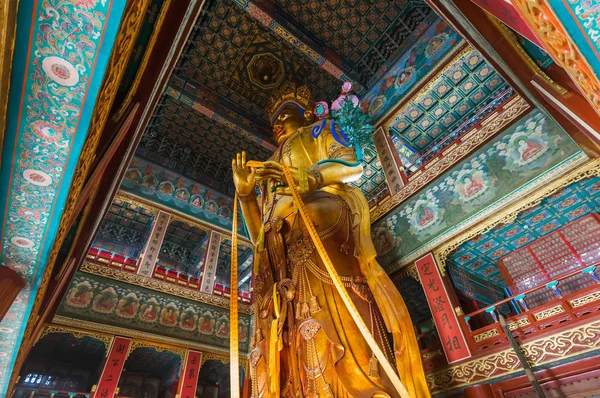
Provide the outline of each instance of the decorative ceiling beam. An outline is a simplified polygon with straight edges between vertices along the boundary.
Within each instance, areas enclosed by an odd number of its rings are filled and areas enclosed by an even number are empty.
[[[7,115],[8,124],[2,150],[2,172],[0,182],[2,202],[0,209],[3,218],[1,259],[3,266],[8,266],[22,275],[27,284],[0,325],[0,340],[4,343],[0,349],[0,396],[4,396],[25,327],[44,275],[53,243],[56,238],[75,170],[86,140],[93,111],[108,64],[125,7],[125,2],[114,1],[69,3],[52,0],[20,2],[9,98],[10,102]],[[127,19],[142,11],[147,1],[129,7],[125,18],[129,35],[135,37],[141,19]]]
[[[210,119],[238,133],[247,139],[258,144],[268,150],[274,152],[277,148],[276,146],[260,137],[258,133],[253,133],[248,131],[240,126],[221,116],[216,111],[201,103],[195,98],[193,98],[185,93],[185,87],[189,84],[186,82],[184,86],[180,90],[171,86],[166,89],[166,94],[173,98],[182,102],[191,107],[198,112]]]
[[[298,50],[308,58],[337,79],[343,81],[355,82],[355,81],[344,73],[344,72],[316,50],[307,44],[283,26],[270,15],[257,6],[252,0],[234,0],[234,2],[240,6],[252,17],[274,34]]]
[[[220,233],[229,238],[231,235],[231,231],[227,229],[205,222],[200,221],[199,219],[186,214],[174,207],[168,207],[163,205],[122,190],[120,190],[116,196],[116,199],[135,204],[156,212],[160,210],[171,213],[172,215],[172,220],[181,221],[189,225],[196,226],[208,233],[211,231],[215,231]],[[242,244],[251,245],[250,240],[240,234],[239,239]]]

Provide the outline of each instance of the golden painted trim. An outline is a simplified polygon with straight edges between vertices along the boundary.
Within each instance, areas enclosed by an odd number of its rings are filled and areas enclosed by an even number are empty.
[[[8,105],[8,97],[10,89],[10,84],[13,56],[15,43],[17,16],[18,0],[3,0],[0,4],[0,148],[3,148],[3,140],[5,132],[6,122],[6,117]]]
[[[421,81],[430,80],[426,84],[417,91],[411,90],[403,97],[410,98],[401,107],[390,110],[382,117],[380,122],[376,124],[375,128],[383,127],[387,131],[395,118],[405,109],[414,102],[422,95],[437,83],[448,68],[461,57],[473,49],[464,38],[460,38],[464,41],[456,47],[455,51],[451,51],[439,61],[437,65],[440,66],[440,70],[432,77],[433,71],[422,77]]]
[[[405,267],[392,278],[395,279],[400,280],[409,277],[410,277],[414,279],[421,284],[421,280],[417,269],[416,264],[412,263]]]
[[[370,209],[370,214],[372,223],[381,218],[403,202],[415,194],[444,172],[469,155],[482,144],[495,135],[501,132],[504,127],[525,113],[531,107],[524,99],[517,95],[517,96],[504,105],[502,110],[498,109],[483,121],[480,127],[472,129],[462,137],[460,143],[451,145],[442,152],[442,158],[437,157],[428,162],[424,170],[419,171],[410,176],[408,183],[397,193]]]
[[[226,365],[230,363],[230,356],[228,355],[221,355],[209,353],[207,353],[202,355],[202,358],[201,365],[204,365],[204,363],[210,360],[216,360],[221,362],[221,363]]]
[[[487,331],[473,336],[475,341],[476,342],[480,342],[491,338],[497,336],[499,336],[499,331],[496,329],[492,329]]]
[[[561,306],[563,305],[558,305],[547,309],[533,314],[533,315],[537,321],[538,321],[557,315],[565,312],[565,309]]]
[[[579,181],[583,179],[595,176],[600,176],[600,159],[595,159],[589,161],[558,178],[546,184],[536,191],[528,196],[513,203],[496,212],[484,221],[459,234],[445,243],[434,251],[434,255],[440,269],[445,270],[447,256],[459,246],[463,243],[477,236],[485,233],[499,225],[512,223],[520,213],[539,204],[545,198],[571,184]]]
[[[230,356],[221,355],[210,353],[203,353],[202,357],[201,366],[206,362],[210,360],[216,360],[221,362],[221,363],[226,365],[230,363]],[[244,373],[248,375],[248,367],[249,361],[246,359],[240,359],[240,366],[244,369]]]
[[[231,238],[231,231],[225,229],[205,222],[188,215],[176,209],[159,204],[131,193],[119,190],[116,196],[118,199],[134,203],[140,206],[151,209],[154,211],[162,210],[171,214],[171,220],[175,220],[184,222],[190,225],[196,226],[205,231],[215,231],[220,233],[230,240]],[[240,235],[240,243],[248,247],[254,247],[248,239]]]
[[[570,92],[556,82],[542,70],[539,66],[529,55],[519,43],[516,34],[503,23],[499,21],[493,16],[486,13],[488,18],[499,30],[513,48],[526,63],[533,72],[543,80],[559,94],[565,96]]]
[[[108,353],[110,348],[111,348],[114,337],[115,336],[107,334],[101,333],[96,333],[86,330],[78,328],[68,327],[57,325],[51,324],[47,324],[42,332],[36,341],[36,344],[48,334],[61,333],[65,333],[73,335],[75,338],[80,339],[84,337],[90,337],[103,342],[106,348],[106,356]]]
[[[147,44],[145,52],[133,82],[126,96],[116,112],[115,113],[112,118],[113,121],[118,121],[121,117],[131,102],[136,93],[142,77],[145,71],[153,49],[156,43],[156,41],[162,27],[165,17],[170,6],[171,0],[165,0],[153,27],[153,32]]]
[[[523,318],[516,321],[512,322],[507,325],[510,331],[511,329],[511,331],[531,324],[528,318]]]
[[[574,309],[590,303],[593,302],[600,300],[600,291],[598,291],[569,301],[570,306]]]
[[[443,356],[442,350],[440,349],[437,350],[423,354],[422,357],[423,360],[427,360],[435,358],[441,356]]]
[[[121,195],[120,189],[113,200],[113,204],[116,200],[118,200],[129,203],[149,211],[153,214],[154,217],[158,217],[159,209],[155,207],[149,205],[128,197],[123,197],[126,195]]]
[[[83,320],[56,315],[53,320],[53,323],[69,326],[78,326],[90,330],[118,335],[135,339],[150,341],[154,344],[161,343],[171,347],[185,347],[188,349],[193,349],[218,355],[228,356],[228,349],[216,347],[191,341],[163,336],[151,333],[136,331],[130,329],[95,323]],[[247,358],[247,354],[241,352],[240,357]]]
[[[444,369],[426,376],[430,390],[433,394],[448,391],[510,375],[523,370],[514,352],[510,347],[503,351],[467,361]],[[532,367],[535,367],[577,356],[600,349],[600,321],[595,321],[567,330],[562,330],[554,334],[520,344],[523,353]],[[572,348],[582,348],[574,353]]]
[[[579,88],[593,108],[600,114],[600,82],[588,62],[563,26],[546,0],[514,0],[512,3],[547,51],[557,64],[563,68]]]
[[[49,255],[45,272],[32,307],[31,316],[28,321],[22,339],[21,347],[27,347],[31,341],[32,335],[39,316],[40,307],[48,286],[49,281],[53,271],[58,253],[68,233],[67,226],[72,216],[96,155],[96,150],[109,113],[116,94],[116,89],[121,79],[124,69],[124,64],[129,57],[133,44],[133,40],[141,25],[147,4],[149,0],[130,1],[126,6],[115,42],[97,98],[85,141],[73,176],[70,189],[52,248]],[[9,390],[14,386],[20,368],[25,358],[23,349],[19,349],[9,384]]]
[[[221,296],[217,296],[204,293],[198,290],[194,290],[153,278],[144,277],[133,273],[102,265],[89,261],[84,261],[78,270],[83,272],[138,286],[139,287],[148,289],[175,296],[213,306],[221,308],[228,309],[230,300]],[[239,307],[240,312],[250,315],[252,314],[252,309],[250,305],[240,302]]]

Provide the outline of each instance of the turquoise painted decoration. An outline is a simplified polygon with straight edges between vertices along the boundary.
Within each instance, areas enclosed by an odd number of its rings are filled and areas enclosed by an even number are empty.
[[[433,156],[491,113],[514,95],[510,87],[477,50],[471,49],[444,66],[443,73],[429,84],[427,89],[418,95],[413,102],[394,115],[390,122],[390,133],[409,144],[423,155],[427,154]]]
[[[517,40],[523,49],[529,56],[540,68],[544,69],[554,63],[551,57],[547,53],[531,42],[522,36],[516,33]]]
[[[408,262],[503,206],[518,198],[526,192],[584,161],[587,157],[575,143],[552,118],[538,110],[533,110],[470,156],[453,167],[395,209],[388,215],[375,223],[372,228],[374,240],[381,264],[388,270]]]
[[[598,78],[600,75],[600,5],[597,0],[565,0],[561,1],[549,1],[548,5],[552,8],[562,24],[585,58]]]
[[[125,1],[103,0],[24,0],[19,2],[15,50],[13,61],[6,131],[4,141],[0,179],[1,214],[3,218],[1,264],[17,271],[27,282],[0,325],[0,396],[4,396],[22,335],[47,264],[48,256],[56,236],[75,168],[83,146],[98,93],[114,43],[125,5]]]
[[[572,184],[558,192],[542,200],[540,204],[519,214],[514,222],[497,227],[464,243],[448,256],[447,262],[449,271],[456,286],[460,285],[460,278],[454,278],[453,274],[466,273],[469,279],[482,280],[498,288],[506,287],[505,282],[497,264],[501,258],[545,236],[570,223],[595,212],[600,206],[600,177],[593,177]],[[466,296],[478,293],[470,289],[465,285],[459,288]],[[582,270],[582,272],[591,272],[591,278],[595,277],[593,267]]]
[[[363,99],[362,105],[374,122],[379,121],[395,107],[402,99],[406,97],[417,84],[425,79],[449,56],[461,48],[463,41],[459,34],[439,18],[418,38],[414,44],[382,78],[376,85],[369,90]]]
[[[163,205],[184,213],[205,223],[230,231],[232,226],[233,202],[231,198],[181,175],[136,156],[128,168],[121,186],[121,190]],[[240,214],[239,227],[239,233],[247,237]]]
[[[77,272],[71,282],[57,312],[58,315],[90,322],[118,327],[180,339],[224,349],[229,348],[229,310],[190,300],[94,275]],[[250,315],[240,314],[240,349],[247,353],[250,339]]]

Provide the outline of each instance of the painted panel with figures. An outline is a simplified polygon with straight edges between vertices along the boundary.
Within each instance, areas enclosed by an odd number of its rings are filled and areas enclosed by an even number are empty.
[[[222,348],[229,348],[230,323],[228,310],[176,297],[93,275],[76,273],[59,307],[57,314],[62,316],[150,333],[186,340]],[[239,328],[240,348],[243,352],[248,350],[250,321],[249,315],[239,314]]]
[[[376,86],[370,89],[367,95],[363,98],[362,105],[374,121],[378,121],[391,110],[420,82],[437,67],[441,61],[451,54],[460,49],[463,39],[449,26],[443,20],[439,20],[428,28],[416,42],[414,46],[401,57],[394,67],[387,72]]]
[[[373,237],[382,265],[387,269],[403,258],[418,250],[436,238],[448,233],[496,202],[511,195],[517,195],[517,190],[571,158],[583,157],[581,150],[556,122],[539,110],[533,110],[468,158],[455,166],[394,210],[390,214],[373,225]]]
[[[232,225],[233,203],[232,199],[187,178],[148,161],[135,157],[128,169],[121,186],[122,190],[182,212],[207,223],[230,230]],[[246,235],[241,218],[238,222],[240,233]]]

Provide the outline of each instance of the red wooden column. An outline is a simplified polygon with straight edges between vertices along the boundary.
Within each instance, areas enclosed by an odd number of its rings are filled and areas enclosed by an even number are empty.
[[[416,261],[416,266],[433,318],[435,325],[447,359],[448,363],[453,363],[471,357],[469,346],[463,330],[460,324],[454,309],[456,302],[455,298],[449,294],[433,255],[430,253]]]
[[[186,354],[185,361],[180,375],[180,379],[177,392],[177,396],[180,398],[195,398],[201,364],[202,364],[202,353],[197,351],[188,350]]]
[[[25,281],[17,272],[7,267],[0,266],[0,322],[13,303],[19,293],[25,286]]]
[[[111,398],[115,396],[119,380],[132,343],[131,339],[117,336],[115,336],[113,343],[106,361],[98,383],[95,390],[90,395],[91,398]]]

